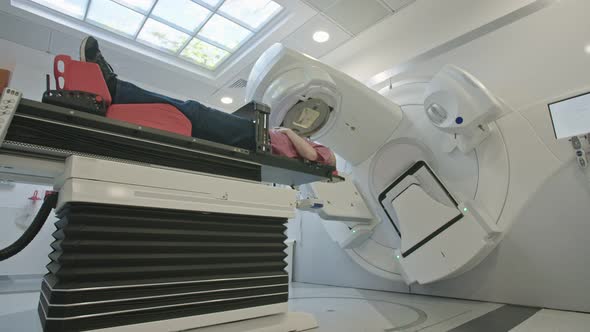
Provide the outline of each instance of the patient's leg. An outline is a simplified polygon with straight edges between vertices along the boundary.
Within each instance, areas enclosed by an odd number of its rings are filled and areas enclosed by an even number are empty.
[[[91,36],[87,36],[82,42],[80,48],[80,57],[81,61],[97,63],[107,84],[113,100],[113,104],[134,104],[161,103],[173,105],[186,116],[192,123],[192,136],[203,139],[250,150],[255,149],[255,131],[254,124],[250,121],[237,116],[207,107],[196,101],[183,101],[145,90],[131,83],[119,80],[112,67],[103,56],[99,48],[98,41]]]
[[[116,92],[113,98],[113,104],[127,104],[160,103],[169,104],[175,107],[183,113],[192,123],[192,136],[203,139],[251,150],[255,149],[255,128],[253,123],[246,119],[221,111],[206,106],[196,101],[191,100],[183,101],[142,89],[134,84],[117,79]]]

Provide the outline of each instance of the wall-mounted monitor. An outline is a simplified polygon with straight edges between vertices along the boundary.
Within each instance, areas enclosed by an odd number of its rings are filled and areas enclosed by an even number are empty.
[[[584,135],[590,133],[590,92],[584,94],[549,104],[549,109],[555,135],[557,139],[569,138],[571,137]]]

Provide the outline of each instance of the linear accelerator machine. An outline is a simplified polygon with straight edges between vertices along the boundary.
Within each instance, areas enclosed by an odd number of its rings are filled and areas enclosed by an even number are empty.
[[[28,182],[54,182],[59,198],[55,205],[58,217],[48,272],[43,281],[38,311],[44,331],[96,330],[111,331],[173,331],[201,328],[205,331],[301,331],[318,326],[311,315],[288,312],[288,275],[284,270],[285,224],[297,209],[317,212],[322,219],[339,221],[338,226],[327,229],[353,259],[369,271],[388,278],[424,284],[455,276],[474,267],[497,245],[506,229],[496,226],[506,197],[508,164],[503,140],[493,122],[504,107],[477,80],[458,68],[448,66],[431,81],[423,111],[409,113],[361,83],[313,59],[277,44],[267,50],[255,65],[249,79],[247,98],[270,106],[270,115],[258,117],[257,125],[287,126],[330,147],[351,166],[352,173],[345,175],[346,181],[334,181],[333,168],[272,156],[267,149],[249,151],[133,125],[85,113],[23,99],[13,90],[6,90],[1,101],[0,169],[2,178]],[[377,236],[401,239],[395,250],[378,244]],[[268,182],[300,187],[301,194],[288,186],[270,186]],[[254,118],[261,112],[254,103]]]
[[[300,209],[317,212],[322,219],[342,223],[324,223],[331,238],[339,243],[352,259],[370,272],[389,279],[424,284],[453,277],[469,270],[482,261],[500,241],[509,225],[498,226],[507,194],[509,173],[507,155],[502,136],[493,121],[507,110],[503,103],[492,95],[476,78],[455,66],[447,66],[431,80],[426,90],[424,106],[412,111],[404,110],[385,97],[348,76],[313,59],[277,44],[267,50],[254,67],[249,79],[247,99],[261,101],[271,107],[270,125],[290,127],[329,147],[346,161],[351,171],[346,181],[337,184],[313,183],[300,188],[305,198],[298,202]],[[392,239],[398,239],[393,248],[382,244]]]

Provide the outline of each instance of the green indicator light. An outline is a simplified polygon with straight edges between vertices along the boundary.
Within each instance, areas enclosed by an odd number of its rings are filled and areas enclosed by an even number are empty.
[[[463,209],[464,212],[468,212],[468,210],[466,207],[464,208]]]
[[[356,230],[351,231],[354,233],[356,233]]]
[[[395,257],[398,259],[401,257],[398,255]]]

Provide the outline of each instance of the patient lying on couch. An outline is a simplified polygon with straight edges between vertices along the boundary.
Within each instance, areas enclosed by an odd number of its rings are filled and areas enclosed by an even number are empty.
[[[118,79],[113,69],[103,56],[96,39],[90,36],[83,40],[80,49],[80,61],[96,63],[100,68],[111,95],[113,104],[148,104],[155,103],[172,105],[185,115],[192,124],[192,136],[198,138],[251,150],[255,149],[255,132],[254,123],[250,120],[208,107],[194,100],[183,101],[145,90],[131,83]],[[335,156],[331,150],[324,146],[299,136],[293,130],[286,128],[276,128],[269,131],[271,141],[272,153],[292,158],[298,158],[333,166],[336,164]]]

